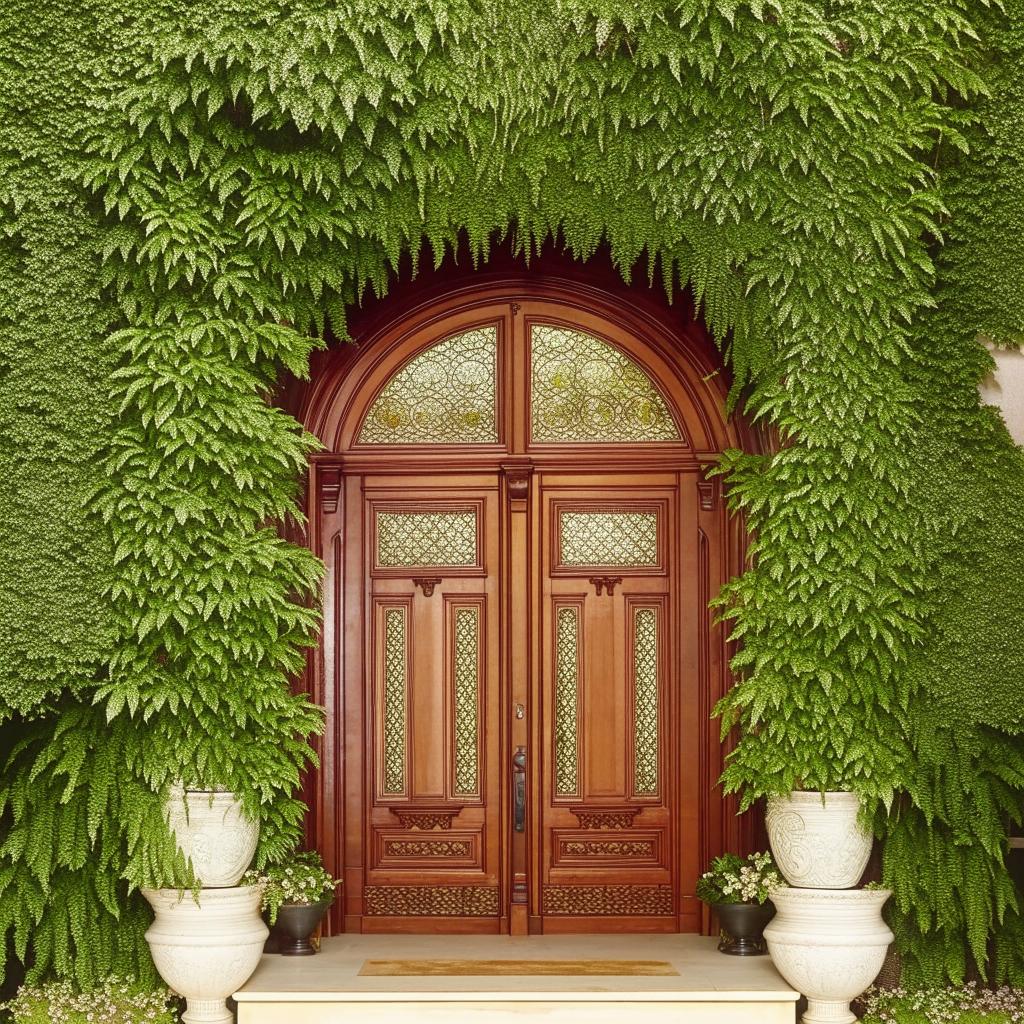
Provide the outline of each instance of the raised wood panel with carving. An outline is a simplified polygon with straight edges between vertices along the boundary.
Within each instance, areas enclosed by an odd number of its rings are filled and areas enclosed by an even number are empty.
[[[366,825],[369,856],[364,878],[366,927],[389,927],[393,917],[471,917],[479,928],[485,918],[498,930],[497,897],[501,857],[498,697],[500,643],[498,577],[500,531],[497,478],[478,479],[477,486],[443,491],[434,480],[417,485],[406,479],[377,476],[363,480],[365,518],[372,525],[364,561],[368,571],[371,634],[368,646],[374,654],[369,760],[374,780]],[[443,899],[409,887],[413,872],[416,882],[446,894]],[[438,574],[431,587],[422,587],[421,573],[436,567]]]
[[[678,669],[673,657],[679,628],[672,599],[675,545],[669,525],[677,520],[675,481],[670,478],[607,475],[588,484],[578,478],[547,474],[542,479],[540,503],[542,588],[538,611],[542,708],[547,718],[543,730],[540,798],[538,912],[545,928],[590,930],[595,917],[614,917],[645,930],[675,928],[676,828],[670,808],[677,788],[676,761],[668,755],[683,742],[669,712],[678,690]],[[592,574],[598,569],[612,569],[618,579],[612,587]],[[618,885],[626,872],[636,885]]]

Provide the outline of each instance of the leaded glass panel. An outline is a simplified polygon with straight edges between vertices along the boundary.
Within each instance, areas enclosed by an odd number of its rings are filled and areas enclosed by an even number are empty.
[[[479,689],[479,609],[475,607],[456,608],[454,627],[454,697],[455,795],[472,796],[478,792],[478,725]]]
[[[384,612],[382,731],[383,735],[383,794],[402,794],[405,790],[406,768],[407,622],[405,608],[388,608]]]
[[[577,727],[579,679],[579,612],[577,607],[561,607],[556,612],[555,670],[555,790],[558,796],[571,796],[579,793]]]
[[[561,510],[559,517],[560,564],[564,566],[602,566],[617,567],[658,565],[658,514],[654,511],[581,511]]]
[[[392,376],[373,404],[362,426],[358,442],[365,444],[430,444],[493,443],[497,441],[497,328],[490,326],[468,331],[443,340],[418,355]]]
[[[450,511],[379,511],[376,516],[377,532],[377,563],[381,568],[472,566],[477,565],[477,513],[471,509]]]
[[[634,658],[634,787],[637,795],[655,795],[658,790],[658,626],[656,609],[638,607],[634,612],[633,654]]]
[[[532,440],[536,442],[654,442],[680,440],[680,433],[663,398],[647,374],[635,361],[613,346],[589,334],[552,325],[534,324],[531,328],[531,410]]]

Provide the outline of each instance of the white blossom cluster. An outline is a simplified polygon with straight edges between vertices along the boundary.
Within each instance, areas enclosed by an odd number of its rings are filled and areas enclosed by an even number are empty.
[[[95,990],[79,991],[68,981],[57,981],[38,986],[24,986],[4,1008],[10,1013],[12,1024],[175,1024],[180,1018],[170,1002],[172,996],[167,989],[145,990],[138,983],[125,978],[109,976]]]
[[[1024,990],[1005,987],[991,989],[980,987],[972,982],[960,988],[925,989],[910,991],[899,988],[891,989],[871,989],[862,997],[865,1013],[862,1024],[962,1024],[971,1021],[980,1024],[984,1021],[994,1024],[1016,1024],[1024,1021]]]
[[[315,852],[294,854],[286,863],[268,866],[261,872],[255,869],[247,871],[242,880],[242,884],[263,886],[261,902],[262,909],[269,911],[272,925],[276,920],[278,909],[284,905],[308,905],[331,899],[338,882],[324,869],[319,855]]]
[[[697,896],[709,903],[763,903],[770,898],[772,891],[783,884],[769,852],[753,853],[745,860],[733,854],[729,854],[713,859],[710,870],[702,875],[698,883]]]

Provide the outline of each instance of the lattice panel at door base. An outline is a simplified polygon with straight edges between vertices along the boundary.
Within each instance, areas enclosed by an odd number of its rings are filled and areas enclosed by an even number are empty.
[[[364,889],[365,911],[368,916],[469,916],[487,917],[498,915],[499,892],[497,887],[477,886],[368,886]]]
[[[599,916],[654,915],[670,915],[674,913],[674,904],[671,886],[618,885],[614,886],[545,886],[543,890],[543,913],[553,915]]]

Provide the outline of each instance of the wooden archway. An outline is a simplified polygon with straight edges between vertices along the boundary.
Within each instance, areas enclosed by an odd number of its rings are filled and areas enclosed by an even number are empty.
[[[311,659],[304,686],[327,710],[327,731],[320,745],[321,767],[308,783],[309,840],[347,885],[330,921],[331,930],[707,930],[709,920],[692,895],[696,875],[720,851],[749,851],[757,825],[717,789],[724,752],[710,710],[729,685],[728,644],[706,605],[722,584],[742,569],[746,544],[741,523],[727,515],[717,479],[705,476],[726,448],[757,449],[757,438],[742,422],[724,415],[725,384],[718,352],[699,321],[636,289],[588,276],[539,271],[464,274],[399,290],[352,324],[356,345],[335,347],[316,361],[311,383],[290,397],[301,420],[326,446],[310,463],[307,543],[326,563],[323,641]],[[623,909],[611,904],[611,885],[590,885],[578,909],[572,910],[573,851],[618,850],[602,827],[630,826],[626,805],[609,807],[606,821],[586,810],[594,801],[545,801],[542,769],[530,763],[528,840],[516,839],[513,752],[552,742],[533,722],[517,733],[516,706],[544,705],[543,660],[501,640],[489,667],[498,709],[481,726],[496,736],[496,754],[480,768],[489,788],[476,804],[496,803],[492,819],[466,804],[456,817],[437,780],[419,780],[432,796],[381,797],[375,777],[374,690],[373,588],[411,610],[443,570],[408,581],[409,594],[369,580],[367,509],[414,491],[432,508],[478,503],[494,527],[496,582],[452,591],[444,601],[492,598],[505,630],[530,630],[523,622],[544,617],[533,597],[514,598],[499,578],[517,558],[542,559],[540,533],[529,533],[531,516],[542,532],[552,530],[539,494],[547,486],[554,502],[585,502],[587,486],[656,505],[667,473],[680,482],[675,520],[691,532],[671,550],[689,589],[665,600],[687,605],[679,633],[681,693],[668,710],[681,724],[672,742],[686,751],[666,754],[678,765],[663,795],[674,808],[671,828],[647,827],[628,850],[646,852],[647,860],[616,862],[645,881],[641,895]],[[521,345],[530,317],[576,328],[608,341],[644,368],[664,395],[680,428],[678,444],[534,445],[520,407],[528,384],[510,360],[499,393],[501,431],[492,444],[363,445],[358,434],[370,408],[393,375],[436,341],[483,323],[496,323],[502,353]],[[430,858],[435,850],[454,851],[455,885]],[[671,901],[657,903],[658,884],[673,889]],[[604,842],[569,843],[590,830]],[[535,817],[543,812],[552,822],[544,832]],[[584,880],[602,879],[600,873],[577,869]]]

